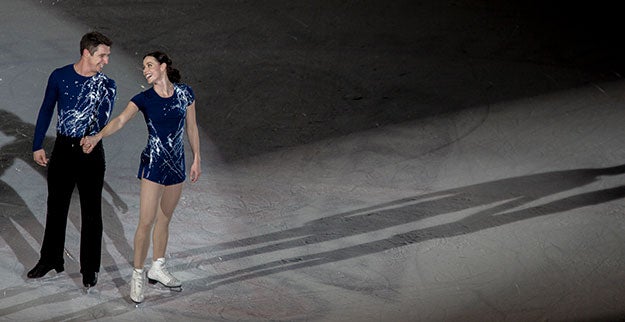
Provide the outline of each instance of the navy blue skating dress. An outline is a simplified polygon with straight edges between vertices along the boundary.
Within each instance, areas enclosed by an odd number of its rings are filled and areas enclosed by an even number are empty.
[[[165,98],[161,97],[151,88],[136,95],[131,99],[143,114],[148,130],[148,142],[142,153],[138,175],[139,179],[144,178],[163,185],[174,185],[185,181],[186,177],[183,133],[187,109],[195,100],[192,88],[185,84],[174,83],[174,93],[171,97]]]

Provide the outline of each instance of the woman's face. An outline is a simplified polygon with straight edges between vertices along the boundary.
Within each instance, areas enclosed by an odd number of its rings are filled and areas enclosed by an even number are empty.
[[[167,77],[166,72],[166,64],[162,64],[157,61],[154,57],[150,56],[146,56],[143,61],[143,74],[149,84],[152,84],[157,81]]]

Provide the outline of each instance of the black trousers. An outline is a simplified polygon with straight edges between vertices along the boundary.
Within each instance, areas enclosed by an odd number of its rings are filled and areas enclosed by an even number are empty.
[[[77,187],[79,193],[81,213],[80,261],[81,273],[90,272],[99,272],[101,257],[102,231],[103,231],[101,202],[105,168],[105,162],[104,149],[100,141],[90,154],[83,153],[80,144],[80,138],[71,138],[57,134],[57,136],[48,166],[48,189],[47,212],[44,237],[40,253],[41,257],[40,261],[54,265],[64,263],[63,257],[67,222],[70,203],[74,188]]]

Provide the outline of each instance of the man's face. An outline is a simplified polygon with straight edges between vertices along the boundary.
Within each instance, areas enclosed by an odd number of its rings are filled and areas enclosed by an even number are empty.
[[[91,68],[93,72],[101,72],[103,68],[109,61],[109,57],[111,52],[110,47],[102,44],[99,44],[94,53],[88,55],[87,59]]]

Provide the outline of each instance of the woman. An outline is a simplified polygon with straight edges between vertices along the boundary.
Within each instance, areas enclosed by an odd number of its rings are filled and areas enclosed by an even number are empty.
[[[182,184],[186,178],[183,136],[183,129],[186,123],[186,130],[193,155],[193,160],[189,174],[192,182],[196,182],[201,175],[199,137],[196,119],[194,94],[190,87],[180,82],[180,72],[172,67],[172,62],[166,54],[157,51],[145,55],[143,59],[143,74],[151,88],[134,96],[122,113],[115,118],[97,134],[83,138],[81,142],[84,152],[89,153],[101,139],[118,131],[140,111],[143,113],[148,130],[148,143],[141,155],[138,177],[141,181],[140,202],[140,216],[134,239],[134,267],[131,283],[130,298],[138,304],[144,300],[143,288],[144,284],[144,264],[150,244],[150,234],[153,240],[153,262],[147,274],[148,281],[153,284],[159,282],[170,288],[179,288],[181,284],[165,267],[165,255],[169,233],[169,224],[181,194]]]

